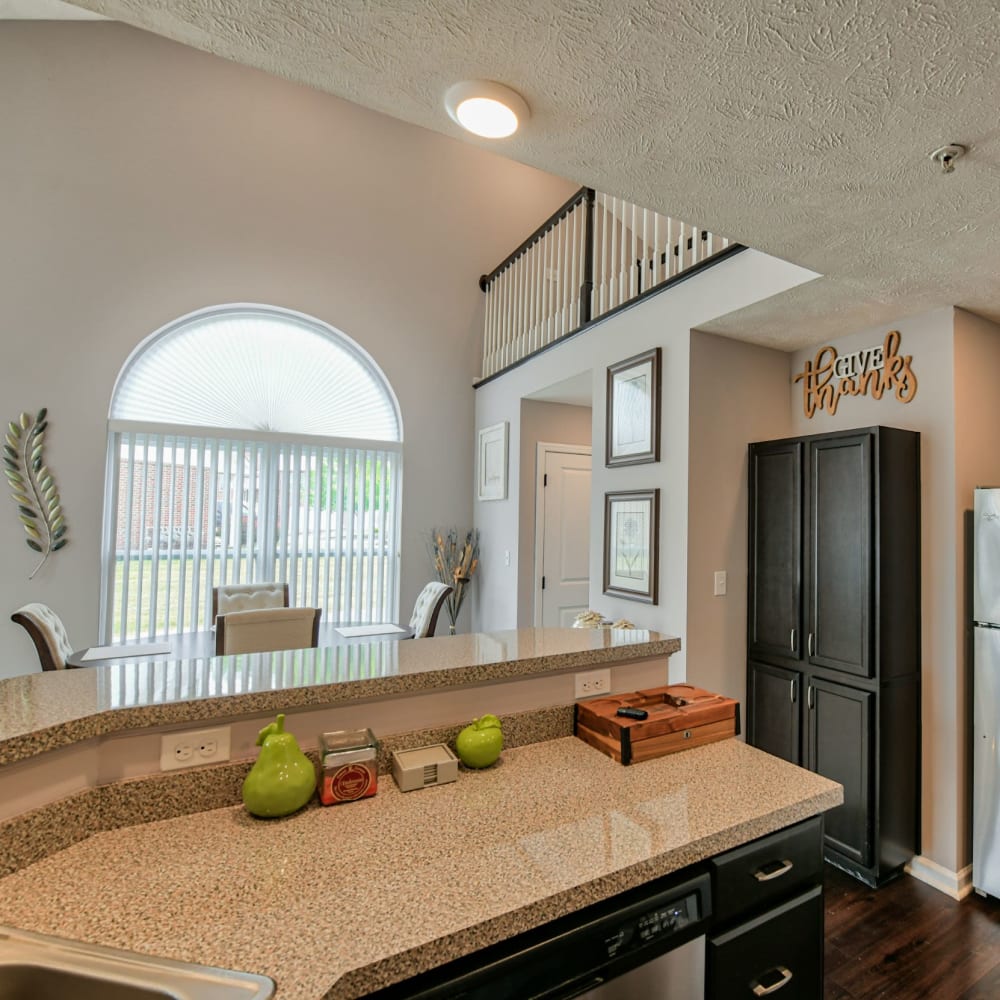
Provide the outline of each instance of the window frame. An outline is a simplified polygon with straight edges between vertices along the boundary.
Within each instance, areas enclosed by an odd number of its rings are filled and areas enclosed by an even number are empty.
[[[237,304],[230,306],[216,306],[188,314],[173,321],[143,340],[131,353],[122,368],[116,381],[109,408],[106,468],[103,496],[104,505],[101,552],[101,589],[99,631],[102,642],[116,641],[122,638],[144,638],[157,632],[155,614],[144,621],[140,613],[133,629],[122,619],[121,630],[114,630],[116,607],[116,564],[121,554],[118,549],[119,495],[119,470],[123,460],[121,453],[123,436],[145,435],[157,438],[157,475],[161,476],[165,468],[163,452],[169,446],[182,451],[187,469],[196,468],[192,448],[199,441],[199,461],[204,462],[211,447],[214,451],[211,490],[209,495],[214,506],[219,482],[215,460],[223,448],[239,446],[241,456],[251,448],[263,448],[268,462],[280,463],[284,455],[285,468],[257,469],[256,475],[266,481],[270,476],[270,494],[263,509],[254,514],[266,516],[268,524],[277,510],[277,492],[284,482],[286,504],[291,504],[291,477],[302,475],[290,467],[293,460],[308,460],[319,455],[331,458],[334,451],[343,459],[349,454],[354,456],[355,470],[353,477],[337,479],[337,485],[349,491],[352,498],[351,531],[356,531],[358,513],[353,498],[355,485],[367,488],[371,455],[385,453],[377,468],[382,477],[391,477],[392,496],[381,493],[382,524],[389,530],[382,533],[383,545],[379,570],[373,563],[365,580],[372,580],[371,573],[375,573],[387,589],[388,608],[380,620],[396,620],[399,606],[403,472],[402,424],[397,398],[386,376],[365,351],[347,335],[320,320],[293,311],[271,306]],[[398,436],[397,440],[345,437],[232,427],[161,422],[112,416],[122,388],[141,357],[165,338],[208,318],[248,315],[258,318],[289,319],[317,334],[333,348],[350,354],[366,368],[376,387],[383,392],[395,421]],[[248,549],[246,555],[252,562],[246,575],[236,574],[246,582],[254,582],[259,559],[277,564],[311,556],[305,549],[299,550],[301,539],[298,520],[302,507],[299,501],[294,508],[289,506],[277,551],[272,553],[273,531],[262,540],[268,543],[267,551],[261,546],[260,556]],[[211,586],[233,581],[227,577],[216,577],[205,580],[204,591],[191,606],[192,621],[185,624],[184,631],[199,630],[202,610],[210,606]],[[157,514],[152,531],[155,542],[149,553],[157,566],[159,542],[164,526]],[[225,480],[229,504],[243,502],[230,500],[234,485],[243,482],[243,474],[234,472]],[[242,559],[242,545],[238,539],[222,552],[222,558]],[[203,468],[199,473],[198,486],[188,484],[189,471],[184,473],[186,483],[193,489],[203,491],[206,474]],[[346,536],[341,532],[335,541],[342,546],[339,558],[354,558],[355,551],[347,553],[342,543]],[[213,533],[209,533],[199,544],[206,544],[210,539],[213,549],[211,560],[215,560],[216,544]],[[199,513],[199,525],[203,527],[207,518],[215,519],[210,510]],[[134,526],[135,511],[130,509],[125,523],[131,531]],[[194,494],[188,492],[185,503],[196,502],[202,508],[202,496],[193,501]],[[316,511],[315,524],[319,524],[322,507],[310,506],[309,511]],[[141,534],[147,530],[145,510],[139,529]],[[364,471],[358,476],[358,454],[364,464]],[[175,460],[170,476],[177,476],[179,464]],[[318,546],[321,533],[317,529],[312,543]],[[295,603],[295,581],[288,581],[294,590],[291,602]],[[188,564],[182,562],[181,577],[187,572]],[[375,558],[374,542],[367,554]],[[367,505],[362,506],[362,517],[367,518]],[[171,557],[173,549],[168,541],[167,557]],[[127,541],[123,552],[129,554],[131,545]],[[129,460],[134,463],[137,455],[133,450]],[[162,495],[159,482],[156,504]],[[328,522],[327,549],[331,545]],[[185,549],[181,558],[192,559]],[[196,568],[201,555],[193,557]],[[139,554],[143,559],[143,546],[140,542]],[[344,464],[342,460],[338,468],[343,474]],[[307,494],[316,488],[308,485],[307,481]],[[387,510],[393,524],[387,524]],[[173,443],[182,438],[185,445]],[[339,504],[343,507],[344,500],[340,495]],[[316,558],[318,549],[311,554]]]

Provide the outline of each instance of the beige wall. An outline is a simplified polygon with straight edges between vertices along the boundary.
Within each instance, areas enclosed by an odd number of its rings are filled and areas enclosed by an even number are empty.
[[[692,683],[739,700],[746,707],[747,514],[747,445],[751,442],[789,436],[788,354],[692,331],[690,357],[688,542],[687,677]],[[727,572],[727,595],[714,597],[714,571]]]
[[[973,505],[973,492],[976,486],[1000,486],[1000,448],[997,441],[997,431],[1000,426],[1000,393],[996,387],[1000,376],[1000,327],[960,309],[954,310],[955,364],[954,368],[956,489],[955,548],[959,617],[954,639],[956,664],[956,688],[958,723],[956,734],[958,800],[961,806],[958,816],[959,864],[971,861],[971,732],[972,664],[969,652],[969,623],[973,614],[967,583],[972,561],[966,546],[965,520]]]
[[[552,403],[535,400],[522,400],[520,412],[520,491],[519,502],[522,513],[518,527],[518,542],[516,558],[525,571],[519,575],[517,625],[523,627],[534,625],[535,577],[528,568],[533,564],[535,549],[537,482],[537,447],[540,442],[555,444],[591,446],[591,407]]]
[[[0,677],[38,668],[25,633],[6,619],[25,601],[44,600],[64,618],[75,646],[91,644],[97,637],[101,518],[108,404],[116,376],[135,344],[167,322],[206,305],[256,301],[299,310],[331,324],[360,342],[387,374],[401,403],[405,434],[401,609],[409,608],[431,569],[424,539],[433,524],[470,524],[474,447],[472,378],[477,374],[482,298],[477,282],[567,197],[576,186],[476,148],[119,24],[0,21],[0,188],[3,192],[0,265],[3,420],[48,405],[51,419],[47,456],[58,482],[67,515],[70,543],[29,583],[34,560],[11,508],[0,519],[4,568],[0,578]]]
[[[960,686],[965,666],[959,654],[962,610],[961,585],[956,546],[958,525],[956,445],[954,309],[947,308],[897,322],[903,353],[913,355],[912,366],[919,382],[915,399],[905,404],[888,395],[877,401],[869,397],[843,398],[834,417],[822,411],[807,421],[803,412],[801,384],[792,384],[791,399],[794,434],[805,434],[882,424],[921,432],[922,742],[922,855],[955,873],[967,862],[963,846],[966,804],[959,782],[963,762],[958,745],[965,737]],[[847,336],[833,343],[840,354],[880,344],[890,327],[879,327]],[[814,349],[793,354],[789,370],[794,376],[815,353]]]

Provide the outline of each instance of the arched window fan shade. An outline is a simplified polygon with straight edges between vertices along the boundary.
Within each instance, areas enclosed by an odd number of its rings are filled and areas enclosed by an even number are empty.
[[[237,309],[200,314],[171,325],[150,341],[127,365],[116,388],[110,415],[114,419],[255,431],[274,431],[309,436],[399,441],[402,433],[395,400],[380,372],[358,347],[334,331],[295,314],[263,309]]]
[[[211,627],[211,589],[222,584],[278,580],[288,584],[292,605],[321,607],[324,621],[359,623],[394,621],[398,616],[398,574],[401,474],[401,428],[395,396],[376,364],[348,337],[310,318],[267,307],[235,307],[187,316],[147,340],[128,361],[119,378],[110,412],[103,571],[102,641],[123,641]]]

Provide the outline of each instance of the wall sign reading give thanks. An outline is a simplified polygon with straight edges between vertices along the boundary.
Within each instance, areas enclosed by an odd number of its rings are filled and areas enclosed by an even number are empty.
[[[873,399],[881,399],[886,392],[892,392],[897,400],[903,403],[910,403],[916,395],[918,383],[911,366],[912,356],[900,354],[901,335],[898,330],[888,331],[882,345],[842,355],[831,345],[820,348],[812,361],[807,361],[803,370],[793,380],[803,383],[803,404],[805,416],[811,419],[818,410],[825,410],[832,415],[836,413],[840,400],[846,396],[870,395]]]

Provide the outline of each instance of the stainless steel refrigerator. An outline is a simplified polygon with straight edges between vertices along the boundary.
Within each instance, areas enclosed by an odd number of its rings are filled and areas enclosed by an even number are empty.
[[[1000,488],[975,489],[973,540],[973,603],[974,713],[973,788],[973,886],[978,892],[1000,897]]]

